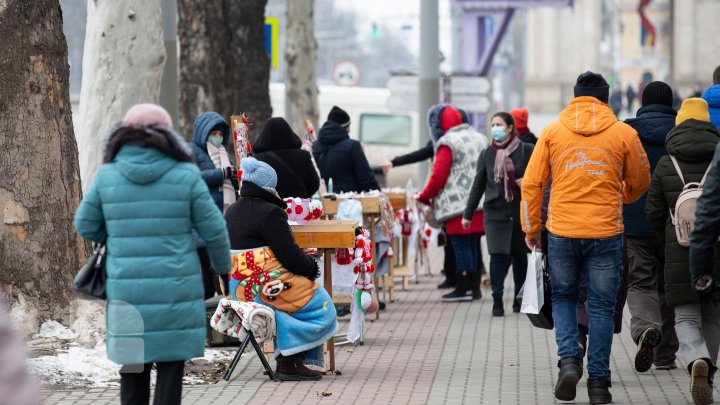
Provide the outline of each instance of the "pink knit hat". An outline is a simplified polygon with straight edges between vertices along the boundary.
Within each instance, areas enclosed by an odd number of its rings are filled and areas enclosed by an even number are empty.
[[[129,109],[122,121],[122,125],[126,126],[135,125],[150,126],[155,125],[167,128],[172,128],[172,120],[168,112],[162,107],[158,105],[150,103],[146,103],[142,104],[136,104]]]

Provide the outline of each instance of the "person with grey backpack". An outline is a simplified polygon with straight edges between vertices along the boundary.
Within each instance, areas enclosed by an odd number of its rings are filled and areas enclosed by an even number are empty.
[[[720,307],[702,299],[694,287],[690,271],[690,251],[688,247],[695,221],[694,207],[702,190],[715,148],[720,141],[720,134],[715,126],[709,121],[708,104],[700,98],[689,98],[683,102],[676,119],[676,126],[668,133],[665,144],[668,154],[660,159],[654,172],[648,193],[645,211],[649,223],[665,246],[665,299],[675,312],[675,330],[679,343],[679,354],[688,366],[688,371],[691,375],[691,395],[695,404],[709,404],[713,402],[713,377],[717,369],[718,351],[720,347]],[[715,259],[714,272],[716,279],[720,272],[720,260]]]

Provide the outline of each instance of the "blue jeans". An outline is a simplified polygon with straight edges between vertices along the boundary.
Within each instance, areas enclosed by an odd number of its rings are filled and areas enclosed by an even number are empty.
[[[580,358],[577,340],[578,336],[578,328],[576,307],[578,302],[579,276],[581,271],[587,282],[587,305],[589,325],[589,341],[587,370],[589,379],[601,379],[609,377],[609,360],[613,336],[615,303],[622,272],[622,236],[598,239],[565,238],[550,233],[548,237],[548,258],[552,284],[552,302],[558,352],[558,356],[562,359],[570,357]]]
[[[449,235],[450,242],[455,253],[456,261],[456,271],[458,275],[464,274],[469,275],[478,271],[480,256],[480,233],[474,233],[466,235]]]

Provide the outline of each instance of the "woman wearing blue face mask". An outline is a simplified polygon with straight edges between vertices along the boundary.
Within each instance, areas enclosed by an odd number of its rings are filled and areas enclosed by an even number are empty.
[[[196,119],[194,126],[193,141],[189,144],[193,150],[202,178],[208,186],[210,194],[218,209],[222,214],[236,201],[238,185],[236,172],[226,149],[230,138],[229,124],[217,112],[204,112]],[[206,299],[213,297],[218,289],[214,280],[213,273],[205,243],[193,230],[203,273],[203,280]]]
[[[527,264],[527,250],[520,222],[520,183],[532,153],[533,144],[521,142],[517,135],[512,116],[505,112],[498,112],[491,119],[491,132],[492,140],[491,147],[482,151],[478,160],[477,171],[462,221],[463,227],[470,225],[470,220],[483,195],[485,196],[483,206],[485,231],[490,259],[490,274],[494,303],[492,312],[494,316],[504,316],[504,309],[502,301],[504,280],[511,262],[512,263],[516,296],[525,279]],[[520,303],[513,298],[513,312],[520,312]]]

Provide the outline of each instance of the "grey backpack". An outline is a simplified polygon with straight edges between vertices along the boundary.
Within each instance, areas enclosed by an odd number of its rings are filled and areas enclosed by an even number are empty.
[[[678,175],[684,186],[676,201],[674,213],[670,210],[671,220],[675,228],[676,236],[679,244],[686,247],[690,246],[691,235],[694,228],[697,200],[702,193],[705,180],[710,169],[710,164],[703,177],[699,183],[695,182],[686,183],[683,176],[676,159],[670,155],[670,158]]]

